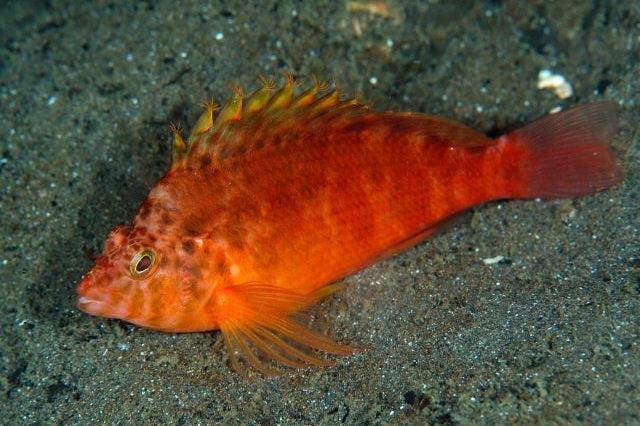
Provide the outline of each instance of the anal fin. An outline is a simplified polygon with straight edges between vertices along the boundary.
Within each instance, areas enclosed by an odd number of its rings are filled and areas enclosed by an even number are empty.
[[[463,210],[463,211],[455,213],[412,235],[380,253],[370,261],[366,265],[372,265],[407,250],[428,237],[433,236],[451,227],[467,210]]]

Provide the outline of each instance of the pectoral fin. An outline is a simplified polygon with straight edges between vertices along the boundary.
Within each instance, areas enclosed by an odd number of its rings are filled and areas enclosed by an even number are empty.
[[[250,282],[226,287],[220,291],[218,307],[221,312],[220,326],[229,354],[230,360],[235,369],[245,376],[247,372],[235,354],[239,353],[249,365],[267,375],[273,375],[282,373],[277,367],[267,365],[279,363],[294,368],[304,368],[310,364],[323,365],[331,364],[331,361],[322,360],[312,353],[312,349],[337,354],[352,354],[357,348],[336,343],[328,337],[306,326],[300,321],[304,316],[301,311],[341,288],[342,284],[333,284],[322,288],[308,295],[301,295],[286,289],[255,282]]]

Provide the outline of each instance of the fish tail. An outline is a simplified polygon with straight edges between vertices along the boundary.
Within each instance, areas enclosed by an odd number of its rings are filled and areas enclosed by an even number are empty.
[[[518,163],[513,165],[519,175],[517,187],[512,188],[510,196],[516,198],[564,198],[594,193],[610,187],[622,181],[624,176],[622,164],[611,149],[610,145],[614,138],[616,129],[616,118],[615,107],[612,102],[603,101],[577,106],[558,113],[552,114],[504,136],[506,158],[511,158]]]

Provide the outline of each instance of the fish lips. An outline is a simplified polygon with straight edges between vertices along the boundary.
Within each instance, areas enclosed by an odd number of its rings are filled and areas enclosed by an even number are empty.
[[[105,313],[108,309],[109,305],[108,300],[108,295],[96,288],[94,281],[93,275],[90,271],[87,275],[85,275],[78,285],[76,290],[77,294],[76,305],[83,312],[93,315],[106,316]]]

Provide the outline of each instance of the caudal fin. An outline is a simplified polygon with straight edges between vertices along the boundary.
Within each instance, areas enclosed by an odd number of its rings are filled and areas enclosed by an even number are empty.
[[[517,198],[563,198],[589,194],[609,188],[623,180],[623,172],[622,163],[610,149],[610,145],[614,138],[616,127],[616,117],[614,103],[605,101],[591,103],[575,107],[548,116],[504,136],[508,145],[515,143],[522,155],[518,167],[521,178],[521,186],[512,195]]]

